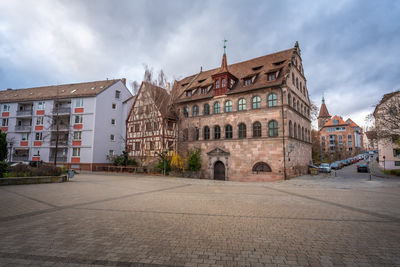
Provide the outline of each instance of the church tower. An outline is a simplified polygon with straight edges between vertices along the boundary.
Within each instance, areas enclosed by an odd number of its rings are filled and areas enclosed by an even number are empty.
[[[327,108],[325,104],[325,100],[323,96],[322,99],[322,103],[319,114],[318,119],[318,129],[321,129],[324,125],[326,123],[330,120],[331,116],[329,113]]]

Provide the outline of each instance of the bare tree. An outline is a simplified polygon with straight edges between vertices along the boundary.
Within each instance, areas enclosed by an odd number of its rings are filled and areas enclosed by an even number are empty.
[[[319,110],[316,104],[312,101],[310,101],[310,110],[311,120],[314,121],[318,119],[319,111]]]

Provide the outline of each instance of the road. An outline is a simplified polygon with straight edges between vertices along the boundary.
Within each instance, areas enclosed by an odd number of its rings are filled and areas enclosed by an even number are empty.
[[[148,176],[81,174],[68,183],[0,187],[0,265],[115,266],[304,266],[400,266],[400,181],[377,178],[368,181],[368,174],[357,174],[354,165],[338,171],[338,177],[328,175],[308,176],[290,180],[271,183],[245,183]]]

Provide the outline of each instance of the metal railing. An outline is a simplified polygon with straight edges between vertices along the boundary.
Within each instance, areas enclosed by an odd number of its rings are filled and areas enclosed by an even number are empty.
[[[33,111],[31,110],[24,110],[22,111],[17,111],[16,114],[18,116],[31,116]]]
[[[15,131],[31,131],[31,126],[15,126]]]
[[[58,108],[54,108],[53,111],[53,115],[56,115],[57,113],[60,114],[71,113],[71,107],[60,107]]]
[[[12,161],[29,161],[29,155],[23,156],[19,156],[13,155],[12,157]]]
[[[58,146],[67,146],[68,144],[68,140],[58,140]],[[51,140],[50,144],[51,146],[55,146],[56,145],[56,141],[55,140]]]
[[[58,156],[56,160],[58,162],[67,162],[67,156]],[[53,155],[51,155],[49,159],[50,162],[54,162],[55,156]]]

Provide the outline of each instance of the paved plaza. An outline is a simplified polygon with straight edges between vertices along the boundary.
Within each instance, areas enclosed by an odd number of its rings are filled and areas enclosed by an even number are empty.
[[[354,166],[350,166],[332,175],[323,175],[270,183],[245,183],[134,175],[79,174],[68,183],[13,186],[0,186],[0,265],[97,266],[107,265],[116,266],[342,266],[400,266],[400,180],[372,177],[372,181],[368,181],[368,174],[357,174]]]

